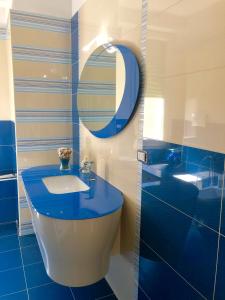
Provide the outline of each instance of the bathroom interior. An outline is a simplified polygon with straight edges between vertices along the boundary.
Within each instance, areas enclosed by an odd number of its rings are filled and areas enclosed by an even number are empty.
[[[0,0],[0,300],[225,300],[225,196],[224,192],[225,140],[225,0],[65,0]]]

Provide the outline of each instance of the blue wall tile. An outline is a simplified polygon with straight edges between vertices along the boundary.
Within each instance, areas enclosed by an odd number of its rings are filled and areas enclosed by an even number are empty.
[[[11,180],[6,180],[0,181],[0,223],[8,222],[12,222],[18,219],[18,208],[17,187],[17,181],[18,180],[15,179]]]
[[[0,283],[1,281],[0,288],[0,296],[25,290],[26,287],[25,280],[23,272],[23,268],[19,268],[17,269],[9,270],[4,272],[0,272]]]
[[[140,270],[139,279],[139,284],[143,291],[139,289],[138,300],[144,300],[148,299],[155,300],[200,300],[205,299],[189,285],[170,267],[157,256],[154,253],[150,248],[146,247],[143,241],[140,245],[140,255],[139,266]],[[145,296],[147,294],[149,298]],[[144,257],[142,256],[144,253]]]
[[[174,149],[178,149],[182,151],[181,156],[181,160],[172,161],[169,157],[171,155],[164,155],[164,159],[159,155],[155,155],[154,164],[150,163],[143,166],[143,179],[142,188],[157,197],[215,230],[219,232],[219,220],[221,201],[221,193],[222,180],[224,169],[224,155],[222,154],[189,147],[150,140],[145,142],[145,151],[147,148],[152,158],[152,151],[156,153],[159,152]],[[192,176],[192,182],[187,182],[183,179],[176,177],[180,175]]]
[[[204,295],[210,298],[213,292],[214,277],[217,249],[217,241],[218,235],[211,230],[194,221],[190,218],[145,192],[143,192],[142,199],[141,224],[141,238],[169,264],[191,284]],[[204,274],[201,273],[204,268]]]
[[[222,196],[223,194],[222,203],[222,211],[221,226],[221,235],[222,233],[225,237],[225,175],[223,179],[224,181],[223,186],[221,190]]]
[[[0,121],[0,175],[10,174],[12,173],[16,173],[16,157],[15,136],[15,127],[14,122],[10,121]],[[17,190],[16,186],[17,186],[16,180],[3,180],[5,181],[0,180],[0,223],[14,221],[18,219],[18,211]]]
[[[1,224],[0,227],[0,238],[6,237],[9,236],[13,236],[17,234],[17,232],[16,223],[12,223],[8,224]]]
[[[11,235],[13,236],[9,236],[1,237],[0,240],[0,253],[6,251],[17,249],[19,249],[19,241],[17,235]]]
[[[0,145],[0,175],[7,174],[16,173],[16,157],[15,146],[4,146]]]
[[[217,257],[217,249],[219,232],[225,234],[225,204],[223,208],[221,229],[220,222],[221,205],[224,200],[223,195],[224,165],[225,155],[211,151],[153,140],[144,140],[144,148],[149,156],[147,164],[143,164],[142,173],[142,186],[141,233],[139,282],[143,290],[139,290],[139,299],[145,299],[145,292],[152,299],[171,299],[176,300],[183,299],[202,299],[201,295],[212,300],[213,295]],[[215,300],[225,299],[225,293],[222,286],[225,279],[225,267],[224,263],[225,244],[225,237],[221,237]]]
[[[42,262],[42,258],[38,244],[30,246],[23,248],[21,248],[22,255],[23,259],[23,264],[26,265],[33,264],[38,262]]]
[[[9,269],[17,268],[22,266],[22,263],[20,251],[19,249],[15,249],[17,250],[12,250],[0,253],[0,270],[1,272]]]
[[[0,145],[15,145],[15,127],[14,122],[10,121],[2,121],[1,119],[0,124]]]
[[[82,299],[88,300],[99,299],[97,298],[105,297],[105,296],[113,294],[113,293],[110,287],[106,281],[107,280],[103,279],[95,284],[84,287],[76,288],[72,288],[73,294],[74,292],[75,299],[80,300],[84,300]]]
[[[0,199],[8,198],[12,198],[16,196],[17,196],[17,181],[16,179],[12,179],[10,180],[5,180],[1,181],[0,179]]]
[[[18,201],[17,197],[12,197],[10,198],[0,198],[0,222],[4,223],[5,222],[10,222],[14,221],[18,219],[18,211],[17,207],[18,205]]]
[[[219,252],[218,263],[217,273],[217,277],[215,293],[215,300],[224,300],[225,298],[225,284],[224,286],[225,280],[225,237],[220,236]]]
[[[52,283],[50,284],[35,288],[29,290],[29,299],[32,300],[48,299],[49,300],[72,300],[74,299],[70,290],[68,287],[62,286],[55,283]]]
[[[28,288],[31,288],[46,284],[51,283],[52,281],[48,276],[45,269],[44,265],[41,261],[41,263],[36,263],[31,265],[25,266],[25,271],[27,283]]]
[[[28,300],[28,296],[26,291],[24,291],[16,293],[1,297],[1,300]]]

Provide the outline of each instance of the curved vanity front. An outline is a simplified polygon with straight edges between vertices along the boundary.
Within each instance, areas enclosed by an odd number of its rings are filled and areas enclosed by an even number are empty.
[[[74,167],[69,171],[60,171],[57,166],[43,166],[28,169],[22,172],[22,177],[28,201],[32,216],[33,225],[41,251],[47,273],[54,281],[67,286],[85,286],[96,282],[104,277],[108,270],[110,256],[111,250],[119,228],[123,197],[120,191],[104,180],[93,172],[89,175],[85,175],[80,172],[78,167]]]

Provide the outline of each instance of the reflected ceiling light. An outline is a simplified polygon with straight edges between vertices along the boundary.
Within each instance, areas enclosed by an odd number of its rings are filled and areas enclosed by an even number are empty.
[[[201,178],[197,176],[189,174],[183,174],[179,175],[174,175],[172,176],[183,181],[188,182],[194,182],[201,181]]]
[[[108,43],[106,44],[103,45],[103,46],[108,53],[111,54],[116,52],[118,50],[113,46],[111,45],[113,44]]]
[[[103,31],[103,32],[90,41],[87,45],[84,46],[82,50],[85,52],[88,52],[95,43],[97,47],[104,44],[108,43],[112,41],[112,37],[109,37],[105,31]]]

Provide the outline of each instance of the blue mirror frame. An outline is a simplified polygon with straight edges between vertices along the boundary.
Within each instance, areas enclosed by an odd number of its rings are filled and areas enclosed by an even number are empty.
[[[119,49],[123,57],[125,68],[125,79],[126,77],[123,96],[119,107],[116,113],[110,122],[103,128],[99,130],[95,131],[89,129],[90,132],[95,136],[99,138],[108,138],[113,136],[117,134],[123,130],[132,118],[136,105],[138,97],[139,92],[140,78],[140,72],[137,60],[135,56],[131,50],[127,47],[123,45],[117,44],[109,45]]]

